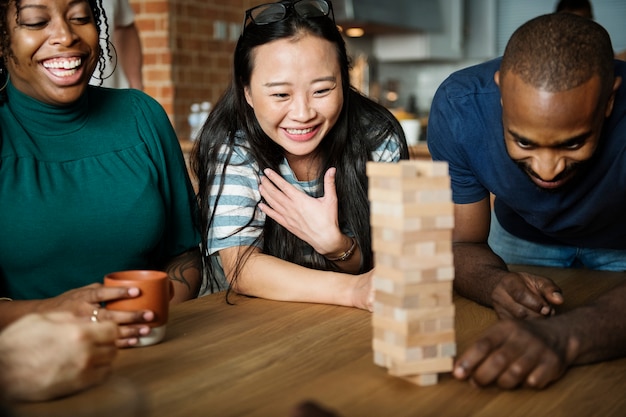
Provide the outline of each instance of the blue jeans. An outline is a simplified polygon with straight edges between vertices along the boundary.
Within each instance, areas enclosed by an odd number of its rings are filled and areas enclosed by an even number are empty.
[[[584,248],[534,243],[517,237],[504,230],[497,220],[495,215],[492,211],[490,232],[488,242],[492,250],[508,264],[519,264],[558,267],[583,267],[595,270],[618,271],[626,271],[626,250]]]

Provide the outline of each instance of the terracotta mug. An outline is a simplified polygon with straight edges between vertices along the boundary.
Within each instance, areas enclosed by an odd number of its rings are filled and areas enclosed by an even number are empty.
[[[134,298],[110,301],[106,303],[106,309],[124,311],[151,310],[155,315],[154,321],[147,323],[151,328],[150,334],[140,337],[136,346],[148,346],[158,343],[163,340],[168,319],[169,303],[174,294],[173,286],[166,272],[151,270],[129,270],[110,273],[104,277],[104,286],[110,286],[135,287],[140,289],[140,295]]]

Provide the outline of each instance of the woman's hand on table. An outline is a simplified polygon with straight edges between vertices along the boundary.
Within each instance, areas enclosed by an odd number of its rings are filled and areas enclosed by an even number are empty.
[[[491,295],[493,308],[500,318],[513,318],[522,319],[548,317],[555,314],[554,306],[564,303],[560,288],[551,280],[547,278],[532,274],[523,272],[509,272],[498,282]]]
[[[265,170],[258,189],[266,203],[259,203],[259,208],[267,215],[299,238],[311,245],[315,251],[323,255],[341,252],[346,248],[345,239],[338,225],[338,201],[335,186],[335,180],[336,168],[331,168],[324,174],[324,196],[317,198],[311,197],[288,182],[277,173],[270,169]]]
[[[128,347],[136,345],[139,337],[149,334],[151,330],[147,323],[154,319],[154,313],[148,310],[128,311],[114,311],[103,308],[101,304],[113,300],[137,297],[140,293],[139,288],[115,287],[106,287],[100,284],[93,284],[68,291],[56,297],[41,301],[38,311],[69,311],[77,316],[88,317],[93,321],[112,321],[119,325],[119,334],[116,343],[119,348]]]
[[[567,331],[563,326],[553,325],[552,320],[511,320],[505,319],[497,322],[483,333],[456,361],[452,375],[458,379],[468,379],[473,383],[480,386],[494,384],[506,389],[512,389],[521,386],[525,386],[540,389],[560,378],[573,360],[567,350],[571,348]]]

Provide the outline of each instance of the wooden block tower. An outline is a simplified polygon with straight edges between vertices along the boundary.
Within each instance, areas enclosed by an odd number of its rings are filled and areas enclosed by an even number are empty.
[[[438,383],[438,373],[451,372],[456,351],[454,323],[454,305],[452,301],[452,286],[454,275],[452,248],[452,232],[454,217],[447,163],[443,162],[410,160],[397,163],[383,163],[369,162],[367,168],[371,214],[372,242],[375,263],[374,282],[375,293],[373,319],[373,346],[375,363],[388,369],[389,374],[403,378],[419,385],[430,385]]]

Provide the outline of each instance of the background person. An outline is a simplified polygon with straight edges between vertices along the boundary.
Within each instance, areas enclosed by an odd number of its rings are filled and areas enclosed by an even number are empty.
[[[128,0],[102,0],[102,6],[109,22],[101,27],[101,31],[107,34],[109,40],[113,42],[114,50],[109,51],[112,55],[112,61],[108,60],[104,71],[96,71],[90,84],[113,88],[132,88],[140,90],[144,88],[142,75],[143,55],[139,31],[136,25],[134,12],[130,5]],[[110,47],[105,38],[101,38],[101,47],[103,51],[108,51]]]
[[[588,0],[560,0],[555,8],[555,12],[566,12],[576,14],[583,17],[590,19],[594,19],[592,3]],[[626,50],[624,50],[615,54],[615,59],[626,60]]]
[[[193,167],[198,178],[204,254],[213,286],[205,290],[231,286],[238,293],[277,300],[314,302],[371,308],[371,283],[372,255],[365,165],[368,160],[392,162],[408,158],[408,151],[400,125],[390,112],[362,95],[349,85],[349,61],[343,39],[334,22],[330,4],[323,0],[304,0],[298,2],[286,1],[261,5],[247,11],[244,29],[235,49],[233,82],[211,113],[194,150]]]
[[[455,268],[455,288],[460,294],[495,309],[500,317],[515,319],[498,322],[479,342],[458,358],[454,376],[471,379],[480,385],[495,383],[508,389],[523,384],[541,388],[560,377],[568,366],[604,360],[624,355],[626,351],[626,320],[623,311],[626,306],[626,283],[585,306],[554,318],[555,307],[565,300],[560,289],[547,278],[528,273],[510,271],[506,264],[529,264],[557,267],[583,267],[600,270],[626,271],[626,218],[622,215],[626,206],[626,140],[626,89],[622,81],[626,71],[626,63],[613,60],[613,50],[608,33],[594,21],[567,12],[538,17],[524,24],[511,37],[503,57],[454,73],[437,90],[429,118],[429,148],[434,159],[449,161],[455,210],[454,248]],[[489,194],[495,195],[493,217]],[[547,320],[517,320],[543,317]]]
[[[565,12],[577,14],[583,17],[590,19],[594,19],[593,12],[593,8],[591,2],[588,0],[560,0],[557,4],[555,8],[555,12]]]
[[[36,7],[24,7],[22,1],[0,0],[0,33],[9,34],[1,43],[0,82],[0,202],[0,317],[0,329],[29,312],[69,311],[78,316],[91,316],[120,323],[119,346],[133,345],[150,330],[147,324],[155,316],[152,311],[118,312],[101,309],[102,302],[139,295],[138,288],[104,288],[101,284],[106,273],[127,269],[159,269],[167,272],[175,287],[174,303],[196,296],[200,283],[199,237],[195,222],[197,210],[195,197],[176,135],[163,108],[153,99],[138,90],[113,90],[88,85],[93,69],[103,64],[98,38],[100,11],[97,0],[39,0]]]

